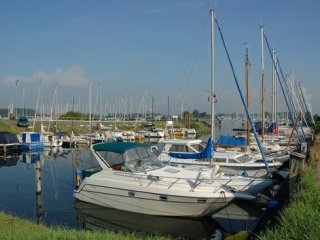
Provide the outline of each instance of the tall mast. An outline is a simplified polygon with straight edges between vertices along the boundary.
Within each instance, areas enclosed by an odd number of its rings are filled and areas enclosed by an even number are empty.
[[[275,123],[276,121],[276,114],[277,110],[276,103],[276,61],[275,51],[273,48],[272,53],[273,62],[275,63],[275,64],[272,65],[272,122]]]
[[[92,83],[90,79],[89,82],[89,130],[90,134],[92,131],[92,127],[91,112],[91,85]]]
[[[277,66],[277,59],[276,54],[274,48],[272,51],[273,64],[274,63],[272,66],[272,121],[276,126],[274,127],[277,127],[278,118],[277,117],[277,111],[278,113],[277,106],[277,101],[278,103],[277,96]]]
[[[261,24],[260,28],[261,38],[261,91],[262,89],[261,96],[261,106],[262,104],[261,112],[262,110],[261,118],[262,116],[261,124],[261,128],[262,142],[264,142],[265,124],[265,85],[264,80],[265,82],[264,67],[264,51],[263,38],[264,34],[263,27]]]
[[[215,13],[213,9],[210,10],[211,18],[211,89],[210,93],[211,113],[211,138],[213,142],[214,140],[214,134],[215,136],[214,127],[214,117],[215,113],[214,104],[214,79],[215,75],[214,68],[214,25]]]
[[[246,103],[249,111],[250,105],[250,90],[249,86],[250,80],[250,66],[249,53],[248,46],[246,46],[245,61],[245,76],[246,94]],[[250,120],[248,115],[247,114],[246,129],[246,142],[247,146],[249,145],[250,141],[250,134],[249,136],[250,130]]]

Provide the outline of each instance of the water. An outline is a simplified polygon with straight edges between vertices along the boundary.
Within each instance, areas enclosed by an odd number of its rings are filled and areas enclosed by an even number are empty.
[[[125,212],[113,209],[104,208],[90,204],[76,202],[72,194],[75,183],[75,170],[78,166],[83,167],[93,164],[89,148],[68,150],[58,149],[33,154],[27,153],[13,158],[0,159],[0,210],[4,211],[13,215],[50,226],[66,226],[70,228],[81,229],[99,230],[104,229],[120,232],[142,231],[148,234],[152,234],[157,233],[162,235],[181,236],[186,239],[201,239],[210,238],[211,234],[217,229],[224,231],[235,232],[246,229],[252,231],[257,223],[257,219],[262,215],[262,206],[257,204],[249,203],[238,201],[232,204],[212,217],[193,219],[187,218],[157,217]],[[36,175],[40,173],[41,187],[41,192],[36,193]],[[227,122],[220,130],[224,127],[235,127]],[[36,168],[41,166],[41,170]]]

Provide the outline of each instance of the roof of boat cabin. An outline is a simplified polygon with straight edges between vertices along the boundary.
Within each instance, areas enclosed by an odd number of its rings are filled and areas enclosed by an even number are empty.
[[[133,148],[140,147],[149,147],[149,145],[147,144],[132,142],[109,142],[105,143],[101,143],[95,144],[91,148],[95,151],[106,151],[118,153],[123,153],[128,150]]]
[[[0,144],[18,143],[19,143],[19,141],[17,135],[13,133],[6,131],[0,131]]]

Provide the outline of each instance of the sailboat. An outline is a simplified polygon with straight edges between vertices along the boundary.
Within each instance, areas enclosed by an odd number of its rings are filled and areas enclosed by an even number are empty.
[[[200,141],[180,139],[164,141],[164,146],[163,150],[159,155],[159,159],[172,165],[186,167],[190,166],[193,168],[219,166],[222,171],[237,173],[243,173],[250,176],[259,177],[267,174],[269,169],[266,169],[266,166],[274,169],[278,168],[283,164],[280,162],[275,160],[274,158],[270,159],[265,158],[265,156],[255,156],[253,157],[248,155],[244,152],[230,151],[226,150],[220,151],[214,150],[211,158],[195,158],[195,156],[202,156],[204,149]],[[212,62],[211,71],[211,95],[210,99],[211,111],[211,137],[208,142],[209,143],[214,140],[214,66],[214,30],[213,23],[215,19],[212,16],[211,43],[211,64]],[[262,145],[258,145],[259,149]],[[214,143],[212,143],[213,147]]]

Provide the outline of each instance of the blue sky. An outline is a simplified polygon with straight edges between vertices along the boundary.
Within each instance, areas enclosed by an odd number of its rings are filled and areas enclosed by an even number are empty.
[[[199,0],[163,0],[159,1],[141,0],[55,0],[3,1],[0,8],[0,85],[1,107],[7,107],[10,103],[23,107],[23,92],[26,107],[35,108],[37,100],[40,79],[42,79],[42,103],[48,106],[52,103],[54,89],[56,85],[59,107],[71,106],[73,95],[76,105],[80,105],[83,111],[88,111],[89,95],[88,81],[92,81],[92,111],[98,108],[97,96],[99,83],[101,83],[102,103],[104,111],[112,111],[127,102],[126,111],[138,112],[146,104],[151,110],[151,99],[154,99],[154,111],[168,113],[168,96],[171,114],[182,110],[196,110],[209,112],[208,93],[210,86],[210,28],[209,9],[214,8],[226,42],[240,85],[244,87],[244,43],[247,42],[250,49],[251,71],[251,86],[252,112],[260,112],[260,43],[259,26],[262,21],[269,42],[277,51],[284,73],[293,73],[297,81],[301,81],[311,105],[313,114],[320,113],[319,55],[320,51],[319,19],[320,3],[310,0],[219,0],[215,1]],[[215,85],[217,98],[216,112],[223,113],[244,112],[219,36],[216,30],[215,45],[216,76]],[[266,95],[267,111],[271,111],[270,103],[271,95],[271,63],[269,55],[265,47]],[[284,110],[283,98],[279,97],[279,110]],[[16,86],[16,79],[20,80]]]

